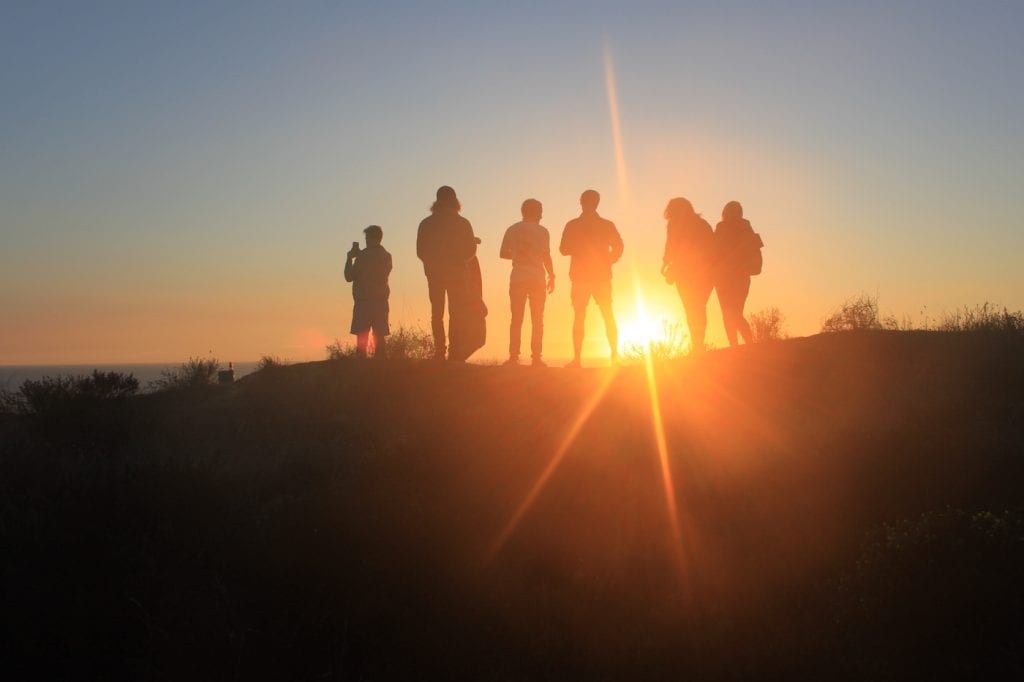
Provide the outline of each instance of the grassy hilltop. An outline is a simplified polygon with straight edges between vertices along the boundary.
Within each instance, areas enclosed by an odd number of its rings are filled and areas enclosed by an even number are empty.
[[[140,395],[53,415],[7,416],[0,423],[0,527],[5,666],[24,677],[359,679],[446,677],[459,679],[812,678],[873,679],[1010,678],[1024,668],[1024,340],[1015,334],[874,331],[831,334],[718,351],[653,367],[660,418],[656,421],[646,367],[582,370],[339,360],[267,368],[232,385]]]

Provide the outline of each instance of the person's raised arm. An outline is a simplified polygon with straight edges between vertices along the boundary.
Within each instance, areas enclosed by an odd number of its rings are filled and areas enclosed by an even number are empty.
[[[344,275],[346,282],[353,282],[359,274],[360,270],[355,251],[349,251],[346,255],[346,261],[344,271]]]

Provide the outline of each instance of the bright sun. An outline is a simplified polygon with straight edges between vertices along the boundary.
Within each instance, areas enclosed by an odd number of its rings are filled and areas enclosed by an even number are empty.
[[[635,303],[633,313],[624,315],[619,322],[620,345],[624,348],[633,348],[647,349],[653,344],[667,340],[669,322],[667,317],[656,314],[650,309],[649,302],[637,285],[635,292]]]
[[[644,348],[655,342],[665,340],[664,323],[651,318],[642,311],[638,311],[632,319],[624,319],[620,326],[620,339],[623,346],[638,346]]]

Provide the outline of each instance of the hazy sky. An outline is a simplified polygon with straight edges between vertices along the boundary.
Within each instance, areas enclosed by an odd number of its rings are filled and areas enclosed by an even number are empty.
[[[322,358],[324,342],[348,337],[352,295],[342,276],[344,253],[366,224],[380,223],[393,258],[392,325],[430,326],[425,280],[414,250],[415,231],[441,183],[455,187],[479,236],[489,318],[486,357],[502,357],[507,349],[507,262],[496,258],[501,236],[527,196],[541,199],[554,244],[588,186],[602,191],[601,213],[619,224],[627,254],[616,268],[616,308],[627,329],[635,300],[634,272],[653,316],[681,320],[679,297],[657,277],[665,228],[661,215],[668,198],[685,195],[714,225],[726,200],[738,199],[766,244],[764,274],[754,280],[747,311],[778,305],[794,335],[814,333],[835,305],[861,291],[879,295],[882,310],[922,320],[963,305],[987,302],[1023,308],[1024,200],[1024,4],[1018,2],[824,3],[535,3],[171,2],[128,2],[8,2],[0,22],[0,364],[175,361],[211,353],[225,362],[275,354],[294,360]],[[567,259],[555,255],[558,290],[548,301],[546,352],[554,358],[570,355]],[[617,83],[625,177],[618,175],[605,68],[607,54]],[[709,307],[711,342],[725,345],[715,297]],[[587,352],[604,353],[595,307]]]

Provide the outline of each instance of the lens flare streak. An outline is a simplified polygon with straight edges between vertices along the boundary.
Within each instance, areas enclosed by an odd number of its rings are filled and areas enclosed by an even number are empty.
[[[619,193],[622,201],[626,201],[628,197],[628,180],[622,138],[621,126],[614,66],[610,48],[606,42],[604,49],[604,67],[606,87],[613,138]]]
[[[667,515],[669,520],[673,550],[682,571],[685,566],[682,539],[674,481],[669,460],[669,455],[652,355],[649,347],[644,356],[644,362],[652,420],[652,427],[658,456]],[[638,281],[634,282],[637,314],[643,317],[646,316],[646,308]]]
[[[493,559],[505,544],[534,503],[556,470],[592,414],[604,397],[616,374],[616,369],[612,368],[605,375],[600,385],[578,414],[553,456],[508,523],[494,542],[488,554],[488,560]]]

